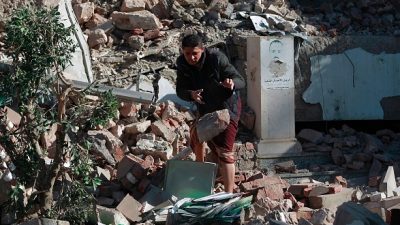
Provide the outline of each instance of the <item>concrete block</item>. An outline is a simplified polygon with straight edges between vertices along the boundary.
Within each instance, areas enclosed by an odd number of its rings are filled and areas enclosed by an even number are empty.
[[[298,133],[297,137],[300,141],[301,140],[309,142],[316,144],[320,143],[323,139],[323,133],[320,132],[312,129],[303,129]]]
[[[315,184],[310,183],[307,183],[303,184],[294,184],[290,185],[289,189],[287,190],[294,195],[298,196],[299,197],[304,196],[304,189],[314,186]]]
[[[130,195],[128,193],[125,197],[116,208],[116,209],[124,215],[129,221],[133,222],[137,222],[141,220],[140,214],[141,215],[140,211],[142,207],[142,205]]]
[[[395,197],[391,197],[383,199],[381,202],[383,208],[388,209],[393,206],[398,205],[396,204],[400,204],[400,196],[393,196]]]
[[[339,192],[340,193],[322,195],[318,196],[313,196],[309,198],[310,203],[310,207],[315,209],[322,208],[335,208],[339,206],[345,202],[351,201],[354,190],[350,188],[343,188],[343,191]]]
[[[317,196],[322,195],[328,193],[329,193],[329,188],[328,186],[324,186],[320,185],[318,186],[309,187],[305,189],[304,190],[304,195],[307,197]]]
[[[99,222],[104,223],[102,224],[121,225],[130,225],[129,221],[126,219],[122,213],[114,209],[104,207],[100,206],[96,206],[98,214]]]
[[[391,197],[394,196],[393,191],[397,187],[395,175],[394,171],[393,166],[389,166],[383,179],[379,187],[379,191],[384,192],[386,193],[387,197]]]

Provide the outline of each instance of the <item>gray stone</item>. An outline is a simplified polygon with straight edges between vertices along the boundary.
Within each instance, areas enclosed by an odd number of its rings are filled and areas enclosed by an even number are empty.
[[[91,143],[93,144],[92,149],[93,150],[98,154],[104,158],[107,162],[107,163],[111,165],[115,165],[116,161],[115,160],[111,154],[106,146],[106,141],[93,137],[91,139]]]
[[[134,50],[142,50],[142,47],[143,49],[145,43],[144,38],[143,36],[135,35],[130,35],[132,36],[128,37],[128,45]]]
[[[323,133],[320,132],[312,129],[303,129],[298,133],[297,137],[301,140],[309,142],[316,144],[320,143],[323,139]]]
[[[346,164],[346,160],[341,150],[337,148],[334,148],[331,152],[331,156],[333,161],[336,165],[340,165],[339,166],[344,164],[345,162]]]
[[[87,132],[90,137],[93,137],[101,140],[105,140],[106,142],[106,147],[109,149],[110,153],[115,153],[115,149],[121,147],[123,144],[121,140],[116,137],[110,132],[107,130],[98,130],[100,131],[95,130],[91,130]]]

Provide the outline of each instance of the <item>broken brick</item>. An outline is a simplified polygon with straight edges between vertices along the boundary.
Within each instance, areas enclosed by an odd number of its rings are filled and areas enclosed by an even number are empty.
[[[130,172],[136,177],[140,179],[141,178],[145,175],[145,170],[142,166],[141,164],[145,160],[138,158],[138,157],[131,154],[124,156],[124,158],[118,163],[117,174],[117,179],[121,179],[126,176],[127,173]]]

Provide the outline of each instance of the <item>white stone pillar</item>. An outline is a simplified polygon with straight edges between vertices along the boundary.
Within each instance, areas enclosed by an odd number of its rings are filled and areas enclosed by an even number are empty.
[[[292,36],[258,36],[247,38],[247,104],[254,110],[256,114],[255,132],[260,140],[257,147],[259,157],[280,154],[300,152],[302,147],[295,138],[295,124],[294,85],[294,40]]]

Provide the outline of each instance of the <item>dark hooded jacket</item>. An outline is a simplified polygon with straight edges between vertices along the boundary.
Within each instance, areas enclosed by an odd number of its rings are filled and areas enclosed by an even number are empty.
[[[189,101],[193,101],[190,94],[190,90],[196,90],[203,89],[202,96],[205,104],[197,104],[200,116],[217,110],[226,109],[230,111],[231,118],[237,121],[240,114],[238,105],[240,100],[237,90],[245,87],[245,82],[243,78],[229,62],[228,58],[221,52],[217,49],[208,49],[206,48],[200,60],[199,65],[193,66],[187,63],[187,62],[182,54],[177,60],[177,74],[176,91],[178,96],[184,100]],[[221,82],[222,82],[227,78],[233,79],[234,85],[234,90],[231,90],[222,86]]]

